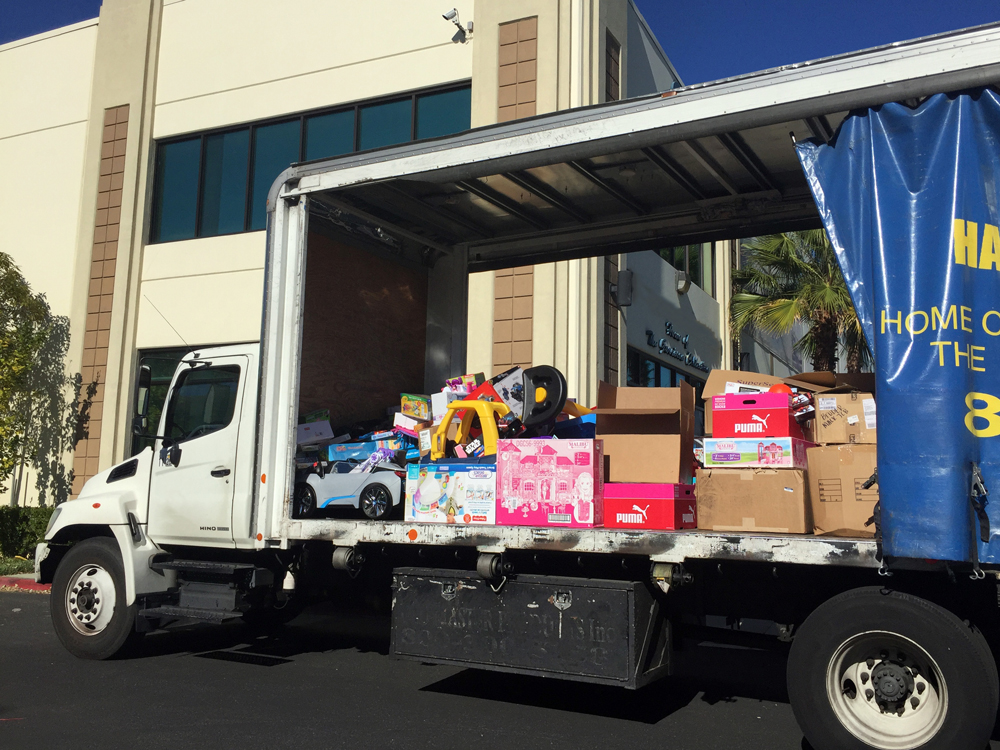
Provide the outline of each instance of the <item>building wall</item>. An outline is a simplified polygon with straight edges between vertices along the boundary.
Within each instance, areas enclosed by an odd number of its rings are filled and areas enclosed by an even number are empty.
[[[3,93],[0,109],[0,161],[5,179],[0,180],[0,226],[4,227],[2,250],[11,255],[34,290],[44,292],[54,315],[71,315],[74,275],[67,271],[75,266],[77,228],[79,223],[85,148],[98,28],[95,19],[0,46],[0,89]],[[44,198],[25,192],[25,185],[39,181],[45,185]]]

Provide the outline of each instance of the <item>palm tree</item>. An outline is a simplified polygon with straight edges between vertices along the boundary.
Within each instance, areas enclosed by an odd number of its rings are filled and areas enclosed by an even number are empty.
[[[810,357],[815,371],[835,371],[840,347],[845,349],[848,372],[857,372],[870,365],[872,361],[834,251],[825,232],[821,229],[777,234],[752,238],[742,243],[745,253],[741,268],[733,272],[734,294],[729,308],[734,337],[738,337],[746,329],[777,336],[788,334],[797,322],[804,321],[809,327],[807,332],[795,345],[797,350]]]

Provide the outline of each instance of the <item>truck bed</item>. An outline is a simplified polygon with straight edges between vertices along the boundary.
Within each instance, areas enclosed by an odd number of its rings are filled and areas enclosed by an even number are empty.
[[[874,539],[826,537],[802,535],[696,531],[646,531],[611,529],[583,529],[500,526],[467,526],[440,524],[422,524],[400,521],[335,520],[294,520],[286,522],[284,538],[298,540],[325,540],[341,547],[368,543],[475,547],[482,552],[501,552],[509,549],[635,555],[649,556],[655,562],[679,563],[687,559],[713,559],[871,568],[879,568]]]

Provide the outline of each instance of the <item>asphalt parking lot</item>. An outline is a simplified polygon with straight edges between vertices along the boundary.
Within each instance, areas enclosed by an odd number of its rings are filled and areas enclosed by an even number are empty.
[[[780,645],[766,650],[694,644],[677,653],[677,675],[638,691],[421,664],[389,659],[389,619],[365,614],[340,615],[329,605],[312,608],[275,634],[260,635],[240,624],[183,627],[148,635],[137,656],[100,663],[77,660],[64,650],[50,629],[48,594],[0,593],[0,747],[16,749],[69,747],[84,748],[297,748],[367,747],[500,748],[668,748],[676,750],[808,750],[797,727],[784,688],[785,653]]]

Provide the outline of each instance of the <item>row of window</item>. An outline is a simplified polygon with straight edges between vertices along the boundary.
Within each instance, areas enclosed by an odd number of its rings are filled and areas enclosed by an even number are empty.
[[[266,225],[266,199],[269,188],[281,172],[292,164],[455,133],[471,128],[471,87],[463,86],[309,114],[222,131],[182,137],[157,144],[150,243],[188,239],[264,229]]]

